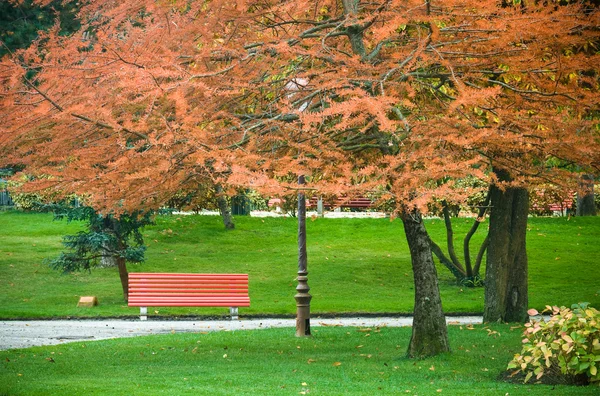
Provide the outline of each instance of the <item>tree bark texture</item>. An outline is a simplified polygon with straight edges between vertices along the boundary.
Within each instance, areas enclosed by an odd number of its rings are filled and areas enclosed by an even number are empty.
[[[117,264],[119,272],[120,279],[123,291],[123,294],[125,302],[129,301],[128,300],[128,271],[126,265],[126,259],[122,257],[117,257]]]
[[[402,214],[402,219],[406,236],[410,249],[415,289],[415,298],[414,315],[411,339],[407,353],[408,357],[416,358],[436,355],[450,350],[448,340],[446,323],[441,301],[439,290],[437,272],[433,261],[429,235],[426,230],[420,213],[417,209]]]
[[[106,241],[102,246],[103,246],[102,257],[101,255],[100,263],[97,267],[104,268],[111,268],[119,266],[117,261],[118,257],[115,255],[110,253],[114,251],[114,247],[112,249]]]
[[[490,189],[492,207],[490,217],[489,243],[486,263],[485,296],[483,322],[526,322],[528,318],[528,262],[526,248],[526,239],[528,207],[528,192],[525,188],[509,187],[502,190],[494,184]],[[508,173],[502,170],[494,170],[501,181],[511,181]]]
[[[231,230],[235,228],[235,223],[233,222],[233,218],[231,212],[231,208],[224,193],[221,185],[219,184],[215,185],[217,204],[226,230]]]
[[[594,198],[594,179],[593,175],[587,174],[583,174],[580,179],[579,184],[577,195],[577,199],[576,216],[596,216],[596,210]]]

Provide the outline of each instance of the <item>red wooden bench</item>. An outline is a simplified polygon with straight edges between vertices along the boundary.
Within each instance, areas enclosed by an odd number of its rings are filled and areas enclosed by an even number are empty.
[[[369,198],[360,197],[351,199],[345,198],[338,198],[334,201],[324,201],[322,205],[326,208],[357,208],[368,209],[373,206],[373,202]],[[318,197],[313,197],[309,199],[309,206],[313,207],[317,207]]]
[[[129,273],[128,284],[128,305],[140,307],[140,320],[147,320],[147,307],[230,307],[230,313],[233,320],[238,318],[238,307],[250,307],[250,301],[248,291],[248,274],[205,274],[183,273]]]

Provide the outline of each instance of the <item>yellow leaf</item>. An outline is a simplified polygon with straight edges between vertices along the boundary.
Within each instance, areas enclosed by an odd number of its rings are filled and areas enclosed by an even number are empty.
[[[306,382],[302,382],[301,385],[303,386],[307,386],[307,383]]]
[[[337,367],[342,365],[342,363],[340,362],[335,362],[334,361],[333,366]]]
[[[429,369],[429,370],[434,371],[435,371],[435,368],[433,364]]]
[[[594,376],[597,374],[597,367],[595,366],[591,366],[590,369],[590,373],[593,377]]]
[[[316,360],[314,359],[308,359],[307,363],[310,364],[316,362]]]

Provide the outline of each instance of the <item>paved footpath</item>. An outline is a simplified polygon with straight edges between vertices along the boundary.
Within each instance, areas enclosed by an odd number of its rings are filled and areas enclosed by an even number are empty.
[[[0,321],[0,350],[59,344],[70,342],[99,340],[104,339],[185,332],[228,331],[272,328],[295,327],[295,319],[267,319],[215,320],[194,321],[190,320],[150,320],[146,321],[134,320],[43,320],[21,321]],[[326,326],[376,327],[394,327],[411,326],[413,317],[346,318],[330,319],[317,318],[311,318],[311,327]],[[462,317],[447,317],[447,323],[452,324],[475,324],[482,323],[482,318],[477,316],[466,316]]]

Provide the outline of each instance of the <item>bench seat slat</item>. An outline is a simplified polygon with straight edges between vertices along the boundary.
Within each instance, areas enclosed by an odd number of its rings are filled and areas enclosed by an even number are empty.
[[[205,303],[199,303],[195,302],[193,303],[177,302],[173,303],[169,302],[163,302],[159,304],[135,303],[130,303],[129,306],[136,307],[146,307],[150,306],[157,307],[230,307],[233,306],[229,303],[217,303],[213,302]],[[241,303],[236,303],[235,306],[238,307],[249,307],[250,305],[249,303],[245,304]]]
[[[175,301],[177,300],[181,301],[183,300],[190,301],[247,301],[249,297],[243,296],[226,297],[204,296],[132,296],[129,301],[154,301],[158,302],[163,301]]]
[[[232,290],[226,289],[215,290],[213,289],[207,289],[203,290],[199,289],[190,290],[186,289],[172,289],[167,288],[163,289],[130,289],[129,294],[131,295],[135,294],[142,295],[157,294],[164,295],[177,294],[200,295],[225,295],[229,294],[234,295],[248,295],[248,289],[241,290],[241,289]]]
[[[130,272],[129,275],[130,279],[149,279],[156,278],[161,279],[170,278],[175,279],[179,278],[190,279],[213,279],[217,280],[222,279],[230,280],[235,279],[248,279],[248,274],[189,274],[167,273],[144,273]]]
[[[158,289],[156,290],[130,290],[129,293],[130,296],[147,296],[151,295],[164,296],[180,295],[195,296],[220,296],[224,297],[229,296],[244,296],[248,294],[247,289],[243,292],[239,292],[238,290],[222,290],[218,291],[210,290],[195,290],[171,289]]]
[[[197,284],[220,285],[225,284],[240,285],[248,284],[248,280],[236,280],[211,280],[189,279],[180,278],[168,279],[162,278],[164,279],[151,278],[153,279],[130,279],[130,283],[133,285],[140,284],[161,284],[165,283],[172,284]]]
[[[153,285],[141,284],[139,285],[130,285],[130,290],[141,290],[145,289],[152,290],[157,290],[162,288],[177,289],[202,290],[204,289],[209,290],[237,290],[244,291],[248,289],[248,284],[242,285],[196,285],[174,284],[167,284]]]

